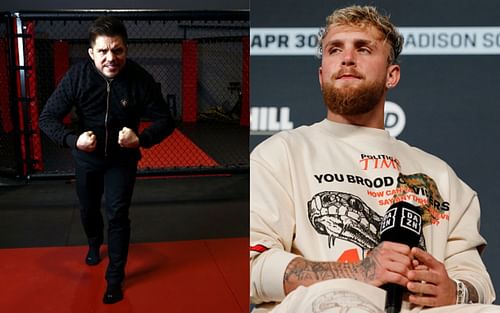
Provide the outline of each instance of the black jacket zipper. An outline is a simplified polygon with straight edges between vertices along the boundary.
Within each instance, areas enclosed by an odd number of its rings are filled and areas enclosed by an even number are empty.
[[[108,121],[110,105],[110,87],[112,80],[109,80],[105,79],[107,86],[107,96],[106,107],[105,122],[105,139],[104,154],[106,158],[107,156],[107,151],[109,134],[108,125]]]

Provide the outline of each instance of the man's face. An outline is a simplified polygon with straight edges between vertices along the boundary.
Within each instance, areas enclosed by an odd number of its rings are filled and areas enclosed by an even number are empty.
[[[378,104],[383,103],[386,89],[392,80],[393,68],[397,67],[397,74],[399,80],[399,67],[395,65],[389,65],[388,60],[390,49],[390,45],[384,41],[383,35],[375,28],[370,26],[362,28],[347,26],[331,26],[323,42],[323,53],[321,66],[319,70],[319,77],[324,96],[325,102],[331,112],[343,115],[355,115],[369,112]]]
[[[89,48],[88,52],[96,67],[106,78],[114,78],[123,68],[126,62],[127,48],[123,40],[120,36],[111,37],[105,36],[97,36],[93,47]]]

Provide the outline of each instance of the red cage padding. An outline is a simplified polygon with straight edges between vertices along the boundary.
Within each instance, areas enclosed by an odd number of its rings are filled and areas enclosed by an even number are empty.
[[[35,31],[35,23],[29,20],[26,24],[26,32],[29,36],[25,39],[26,46],[25,48],[27,65],[30,67],[29,74],[27,78],[27,96],[31,99],[29,103],[29,113],[31,125],[29,125],[31,133],[29,140],[30,148],[30,155],[32,163],[32,168],[35,170],[43,170],[42,155],[42,151],[39,124],[38,122],[39,118],[37,91],[36,85],[37,81],[36,66],[35,58],[36,60],[35,37],[34,39]]]
[[[243,58],[242,63],[242,91],[241,89],[242,95],[241,104],[240,125],[249,127],[250,123],[250,119],[249,98],[249,51],[250,53],[249,46],[249,37],[242,37],[242,51],[243,49],[242,58]]]
[[[9,82],[8,61],[8,57],[7,40],[1,38],[0,43],[0,124],[4,133],[9,133],[13,131],[13,126],[10,108],[10,93]]]
[[[182,118],[183,122],[196,122],[197,118],[198,104],[197,86],[198,74],[197,43],[196,40],[184,40],[182,43],[182,97],[183,101]]]

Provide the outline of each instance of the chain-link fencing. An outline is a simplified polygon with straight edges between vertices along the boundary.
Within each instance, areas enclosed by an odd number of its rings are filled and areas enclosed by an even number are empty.
[[[73,175],[73,165],[70,151],[54,144],[38,129],[37,116],[64,74],[71,66],[88,58],[88,29],[93,20],[103,14],[117,16],[124,22],[128,33],[128,56],[147,70],[161,86],[161,90],[169,108],[178,125],[176,131],[159,145],[142,151],[143,157],[139,164],[139,175],[202,172],[222,172],[248,170],[248,116],[247,112],[248,86],[241,86],[248,83],[248,53],[244,47],[249,35],[248,12],[204,12],[146,11],[92,12],[58,11],[41,13],[33,12],[19,12],[14,18],[21,27],[15,31],[22,40],[24,64],[17,64],[14,68],[16,76],[25,78],[20,80],[18,104],[24,107],[23,113],[28,116],[22,132],[27,136],[19,139],[26,148],[24,158],[29,160],[25,174],[33,176]],[[76,123],[76,115],[73,111],[63,121],[71,129]],[[7,139],[0,137],[0,149],[7,144]],[[0,24],[0,40],[5,32]],[[2,167],[7,160],[2,157]],[[0,112],[5,112],[3,103]],[[3,46],[0,41],[0,54]],[[3,63],[0,55],[0,67]],[[4,88],[9,92],[13,88]],[[5,130],[0,130],[1,137]]]

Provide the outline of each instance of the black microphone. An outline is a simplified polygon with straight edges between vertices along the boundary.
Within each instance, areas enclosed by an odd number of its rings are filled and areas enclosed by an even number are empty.
[[[381,223],[380,232],[381,241],[389,241],[408,245],[411,248],[419,245],[422,229],[422,224],[421,209],[407,202],[396,202],[387,210]],[[401,309],[403,294],[406,289],[402,286],[395,284],[387,284],[382,287],[387,291],[385,309],[386,313],[399,313]]]

